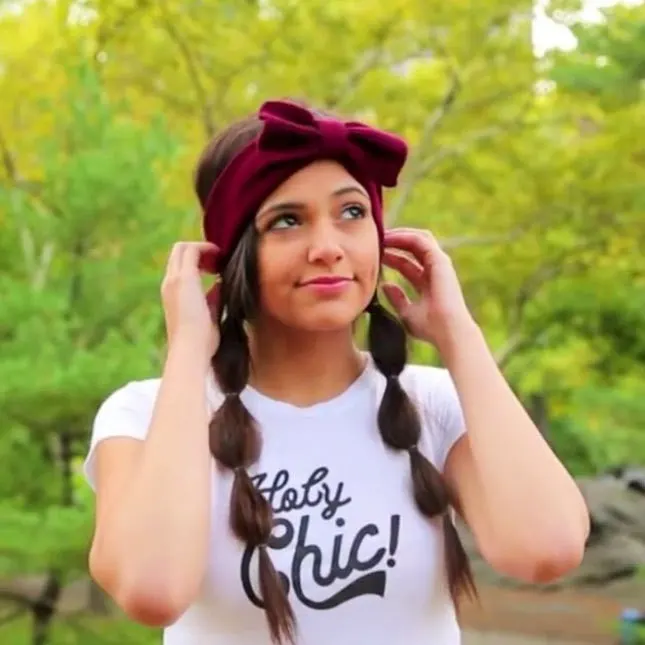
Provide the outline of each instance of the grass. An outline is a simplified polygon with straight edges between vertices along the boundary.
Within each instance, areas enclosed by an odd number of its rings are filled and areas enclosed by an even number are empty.
[[[106,617],[98,617],[83,613],[78,613],[57,618],[53,622],[51,631],[47,640],[47,645],[124,645],[159,645],[161,641],[161,631],[142,627],[124,619]],[[0,644],[5,645],[33,645],[33,630],[31,617],[28,613],[23,615],[0,626]]]

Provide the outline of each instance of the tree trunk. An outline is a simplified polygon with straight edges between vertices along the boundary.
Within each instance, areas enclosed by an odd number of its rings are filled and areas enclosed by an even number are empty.
[[[550,422],[548,406],[548,399],[546,394],[542,393],[537,393],[530,396],[527,403],[527,410],[529,415],[540,431],[543,437],[550,443]]]
[[[92,580],[89,581],[89,608],[93,613],[104,616],[110,614],[110,604],[104,591]]]
[[[53,616],[56,612],[56,606],[60,596],[62,587],[60,578],[57,572],[54,571],[49,574],[42,591],[38,598],[34,603],[32,607],[33,624],[32,641],[32,645],[47,645],[48,637]]]

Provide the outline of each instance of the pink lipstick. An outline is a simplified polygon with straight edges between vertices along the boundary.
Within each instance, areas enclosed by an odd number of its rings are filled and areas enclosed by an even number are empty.
[[[301,286],[309,289],[313,291],[318,295],[322,296],[333,297],[340,295],[352,281],[350,278],[339,276],[333,276],[320,276],[301,283]]]

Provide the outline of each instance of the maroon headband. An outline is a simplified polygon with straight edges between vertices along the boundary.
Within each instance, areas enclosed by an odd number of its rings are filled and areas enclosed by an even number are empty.
[[[264,124],[261,134],[238,153],[226,167],[211,189],[204,209],[203,228],[205,239],[217,245],[221,252],[221,264],[228,259],[245,227],[250,222],[265,199],[280,185],[296,172],[316,160],[331,159],[340,162],[367,190],[371,201],[373,216],[379,232],[379,241],[383,241],[382,186],[394,187],[407,155],[407,145],[399,137],[357,122],[344,122],[329,118],[319,118],[307,109],[292,103],[280,101],[270,101],[263,104],[258,115]]]

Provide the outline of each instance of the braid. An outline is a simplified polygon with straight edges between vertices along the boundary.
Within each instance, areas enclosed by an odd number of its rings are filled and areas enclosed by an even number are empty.
[[[253,484],[246,469],[259,459],[261,448],[261,437],[255,420],[242,403],[240,395],[248,380],[250,359],[248,341],[241,317],[232,315],[229,311],[220,325],[221,340],[218,350],[212,360],[212,366],[226,398],[214,415],[209,427],[209,444],[212,455],[220,464],[232,470],[234,474],[230,505],[230,523],[232,531],[241,540],[258,549],[259,553],[259,584],[272,641],[280,644],[284,639],[293,642],[295,619],[285,591],[267,550],[273,524],[272,506]]]
[[[383,440],[390,447],[397,450],[407,450],[410,458],[413,494],[417,506],[424,515],[430,518],[441,516],[444,535],[447,575],[450,592],[457,609],[462,595],[476,596],[476,589],[468,558],[449,513],[451,497],[443,477],[431,462],[422,455],[418,448],[421,432],[421,423],[417,409],[401,385],[398,377],[405,367],[407,360],[407,339],[405,330],[399,321],[375,299],[369,306],[370,319],[368,331],[368,346],[376,367],[388,379],[377,417],[378,427]]]

